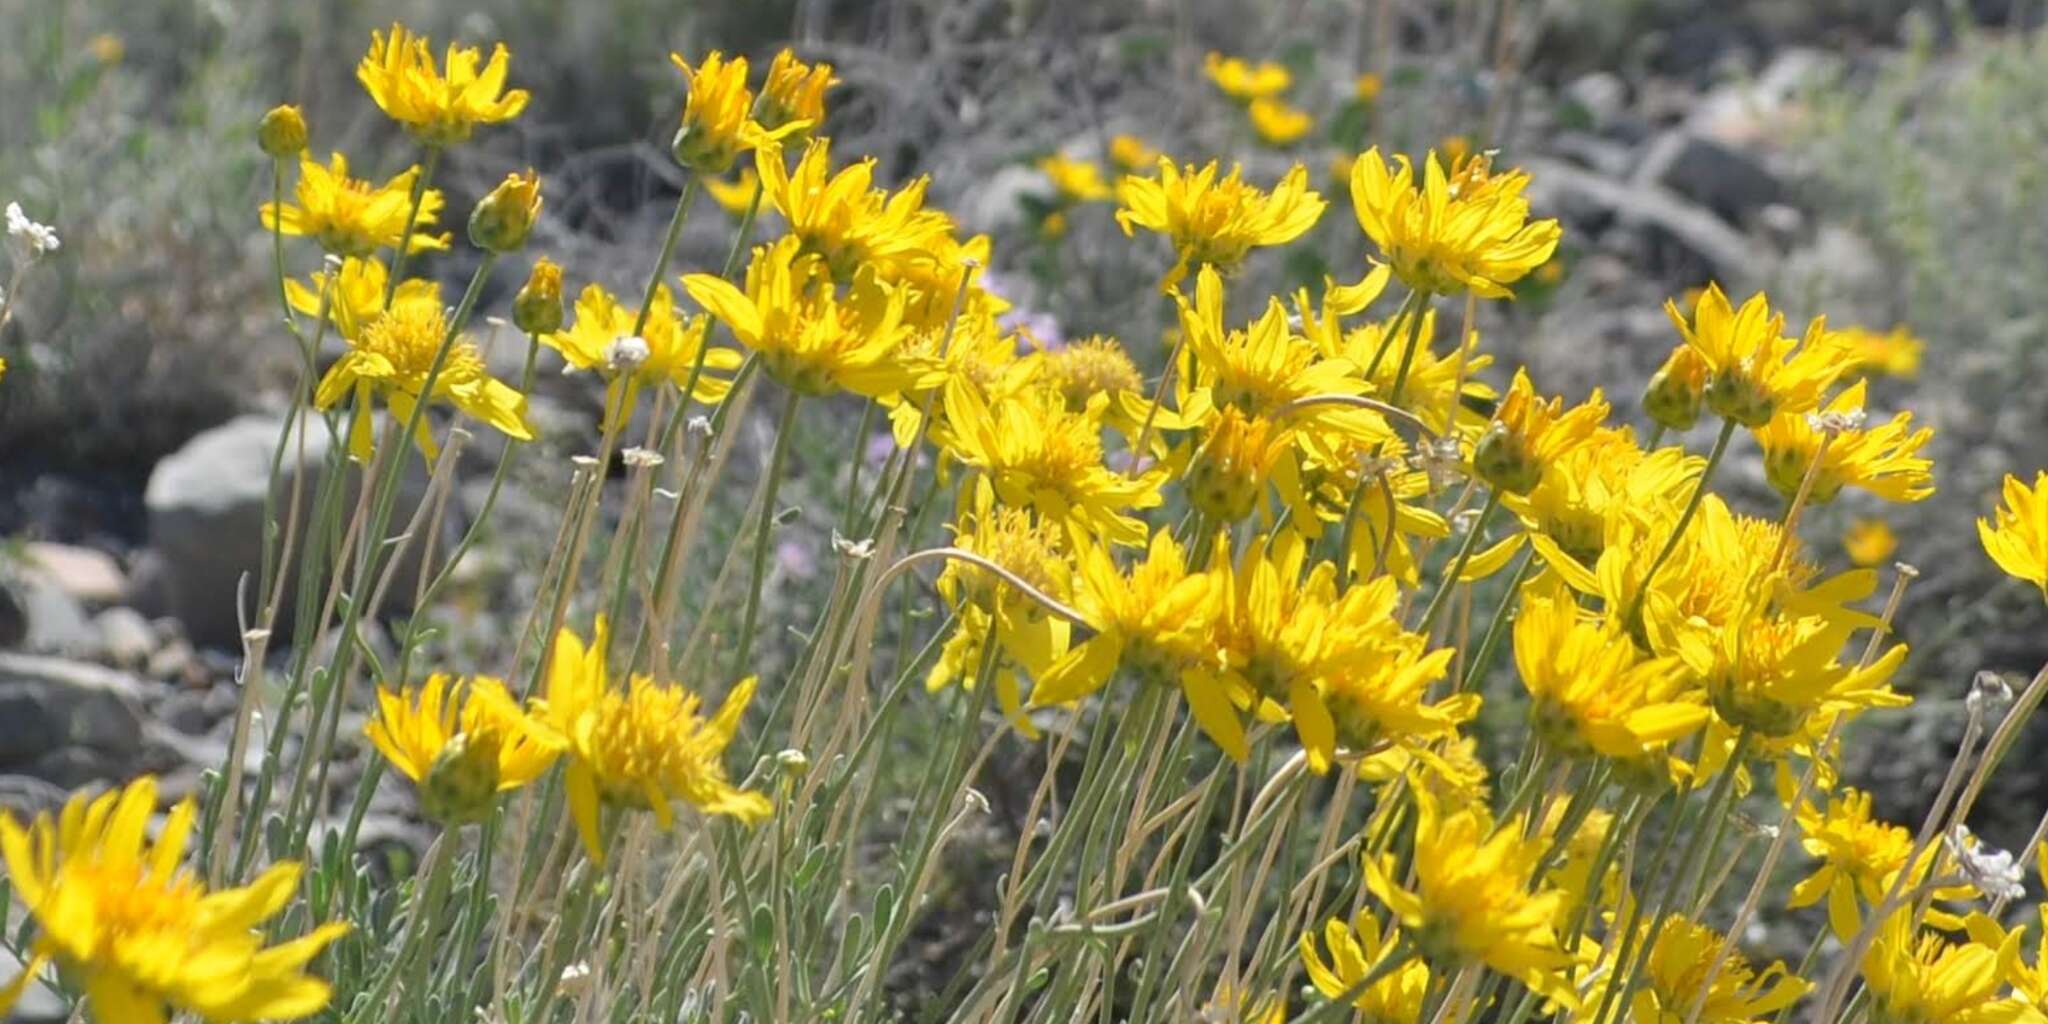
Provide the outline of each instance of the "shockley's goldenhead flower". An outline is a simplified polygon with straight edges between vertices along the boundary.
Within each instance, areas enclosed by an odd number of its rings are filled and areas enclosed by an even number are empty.
[[[262,225],[286,235],[312,237],[328,252],[341,257],[366,257],[381,248],[405,245],[409,251],[448,248],[449,234],[429,234],[444,204],[440,190],[428,189],[420,196],[417,217],[412,217],[412,192],[421,168],[412,166],[381,185],[349,177],[347,158],[337,151],[325,167],[302,155],[294,204],[265,203],[260,209]],[[406,235],[410,218],[412,234]]]
[[[1177,262],[1162,281],[1162,290],[1171,290],[1194,265],[1209,265],[1227,273],[1240,264],[1253,248],[1283,244],[1297,238],[1315,224],[1327,206],[1321,196],[1308,188],[1306,168],[1296,164],[1269,193],[1243,181],[1240,167],[1220,177],[1215,160],[1201,167],[1179,167],[1170,159],[1162,156],[1157,164],[1158,178],[1124,177],[1116,187],[1120,205],[1116,218],[1127,237],[1140,227],[1166,236],[1175,248]]]
[[[1374,147],[1353,162],[1350,181],[1354,210],[1362,228],[1404,282],[1417,291],[1440,295],[1457,295],[1468,291],[1486,298],[1509,298],[1508,286],[1551,259],[1562,232],[1555,219],[1529,220],[1529,202],[1523,194],[1529,179],[1524,171],[1493,173],[1484,155],[1455,162],[1448,173],[1433,151],[1425,159],[1420,183],[1407,157],[1398,157],[1391,167]]]
[[[267,947],[261,925],[284,910],[296,892],[302,869],[298,861],[278,861],[247,886],[211,892],[181,864],[198,817],[196,805],[189,797],[172,811],[154,845],[144,841],[158,793],[155,778],[146,776],[123,788],[93,798],[74,796],[54,821],[45,813],[24,830],[10,815],[0,813],[0,845],[13,891],[40,928],[23,973],[0,990],[0,1017],[5,1017],[31,980],[52,960],[81,983],[94,1019],[109,1024],[165,1024],[172,1011],[191,1013],[207,1021],[292,1020],[310,1016],[328,1005],[328,983],[302,973],[302,967],[350,928],[343,921],[321,925],[299,938]]]
[[[357,77],[377,106],[423,143],[436,148],[467,140],[477,125],[503,122],[519,116],[530,98],[524,89],[505,90],[510,55],[503,43],[495,45],[488,63],[483,62],[479,48],[448,45],[444,71],[436,66],[428,38],[412,33],[403,24],[394,23],[388,35],[373,31],[371,46],[358,66]]]

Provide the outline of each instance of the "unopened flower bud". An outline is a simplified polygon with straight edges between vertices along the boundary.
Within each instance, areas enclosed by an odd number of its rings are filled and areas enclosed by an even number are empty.
[[[542,207],[539,178],[532,170],[510,175],[479,202],[472,213],[469,224],[470,240],[479,248],[500,253],[515,251],[524,245]]]
[[[279,105],[266,113],[259,122],[258,139],[262,152],[275,159],[284,159],[297,156],[305,150],[308,144],[308,129],[301,110],[295,105]]]
[[[1651,379],[1644,396],[1644,409],[1652,421],[1668,429],[1680,431],[1688,430],[1697,422],[1701,408],[1707,367],[1698,354],[1688,345],[1679,345]]]
[[[430,817],[450,825],[458,825],[483,820],[494,804],[499,783],[499,742],[494,734],[460,733],[450,739],[435,759],[420,789],[422,810]]]
[[[1532,491],[1541,480],[1542,465],[1529,451],[1523,439],[1503,422],[1495,421],[1481,437],[1475,448],[1472,460],[1474,473],[1483,481],[1501,492],[1520,495]]]
[[[803,751],[791,748],[780,751],[774,757],[779,769],[792,779],[800,778],[807,774],[810,768],[810,760]]]
[[[544,257],[536,261],[527,281],[514,298],[513,309],[513,321],[520,330],[530,335],[538,336],[551,334],[560,329],[563,320],[562,274],[559,266]]]

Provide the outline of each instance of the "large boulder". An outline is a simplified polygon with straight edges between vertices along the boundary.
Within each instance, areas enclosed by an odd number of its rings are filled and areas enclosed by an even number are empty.
[[[233,648],[241,643],[236,604],[241,578],[248,575],[252,607],[260,598],[254,592],[263,554],[265,495],[285,419],[275,414],[247,414],[197,435],[154,467],[145,492],[149,543],[154,555],[150,576],[162,612],[180,620],[193,643]],[[288,508],[293,480],[302,480],[298,544],[308,537],[331,440],[322,418],[311,416],[302,439],[296,429],[287,437],[276,483],[275,514],[282,520]],[[388,536],[402,535],[426,494],[427,468],[418,453],[409,449]],[[383,611],[402,611],[414,592],[420,543],[415,538],[387,597]],[[349,464],[340,512],[345,518],[355,507],[361,471]],[[289,624],[295,583],[287,579],[278,627]],[[426,528],[453,531],[457,502],[449,500],[445,519]]]
[[[0,772],[27,774],[69,788],[99,780],[119,780],[147,767],[143,719],[143,683],[130,675],[95,665],[54,658],[0,652]]]

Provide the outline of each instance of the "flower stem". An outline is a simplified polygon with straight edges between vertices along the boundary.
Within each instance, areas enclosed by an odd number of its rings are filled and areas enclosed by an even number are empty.
[[[1417,296],[1417,303],[1411,314],[1402,356],[1388,399],[1390,403],[1396,404],[1400,402],[1417,351],[1420,346],[1420,331],[1427,312],[1430,296],[1428,292],[1419,292]]]
[[[1493,488],[1470,529],[1452,563],[1447,567],[1444,576],[1414,632],[1427,637],[1436,621],[1448,606],[1447,597],[1455,587],[1459,577],[1475,550],[1489,520],[1500,506],[1502,499],[1501,492]]]
[[[1657,574],[1673,553],[1689,524],[1695,516],[1707,493],[1712,476],[1725,455],[1738,424],[1734,419],[1725,419],[1693,492],[1671,533],[1646,572],[1622,619],[1624,623],[1632,622],[1641,609],[1648,592]]]
[[[750,588],[744,609],[732,671],[735,678],[743,674],[748,664],[765,583],[766,569],[777,493],[791,443],[801,398],[798,392],[791,390],[788,394],[779,421],[769,463],[765,471],[762,500],[757,516]]]
[[[404,274],[410,255],[411,241],[430,182],[438,167],[442,150],[437,146],[429,146],[421,169],[413,184],[410,207],[405,228],[396,245],[392,268],[387,281],[383,305],[389,305]],[[494,258],[494,254],[486,254],[487,261]]]

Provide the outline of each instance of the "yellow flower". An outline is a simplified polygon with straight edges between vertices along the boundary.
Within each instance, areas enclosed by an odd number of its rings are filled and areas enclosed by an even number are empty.
[[[513,305],[513,322],[522,332],[543,339],[561,328],[563,318],[562,297],[562,272],[560,266],[542,256],[532,266],[528,280],[515,295]]]
[[[1913,908],[1907,905],[1885,920],[1861,965],[1863,980],[1870,994],[1871,1019],[1882,1024],[2015,1024],[2042,1020],[2039,1013],[2015,997],[2001,996],[2005,976],[2018,958],[2019,932],[2010,933],[1999,948],[1972,942],[1953,944],[1932,933],[1920,934],[1913,924]]]
[[[749,825],[769,817],[773,807],[765,795],[733,787],[723,765],[724,751],[734,737],[757,682],[753,676],[737,682],[714,717],[703,718],[701,698],[678,685],[658,683],[646,675],[632,675],[623,693],[611,686],[606,665],[607,624],[599,618],[589,647],[567,627],[558,632],[548,668],[544,700],[536,702],[535,718],[564,738],[569,759],[565,781],[569,806],[590,859],[601,865],[605,857],[599,824],[600,805],[645,806],[664,832],[674,826],[673,801],[686,801],[704,814],[732,816]]]
[[[1062,204],[1082,203],[1108,199],[1112,193],[1099,168],[1094,162],[1074,159],[1055,153],[1038,160],[1035,165],[1053,187],[1058,202]]]
[[[1841,328],[1830,332],[1833,343],[1847,351],[1855,372],[1903,378],[1917,377],[1921,364],[1925,344],[1907,327],[1899,324],[1886,333],[1860,327]]]
[[[1097,394],[1110,396],[1112,414],[1131,396],[1145,403],[1143,378],[1132,359],[1115,338],[1097,335],[1068,343],[1059,349],[1045,353],[1042,360],[1046,383],[1060,394],[1071,411],[1083,411]]]
[[[1566,411],[1561,397],[1544,400],[1535,393],[1525,369],[1518,369],[1509,390],[1497,409],[1495,421],[1478,442],[1472,457],[1474,473],[1490,485],[1502,492],[1527,495],[1541,480],[1545,469],[1573,449],[1587,444],[1608,416],[1609,406],[1597,388],[1586,402]]]
[[[1427,791],[1418,790],[1412,870],[1416,884],[1412,890],[1398,884],[1393,858],[1365,857],[1366,887],[1389,910],[1435,971],[1447,975],[1470,965],[1479,964],[1517,980],[1569,1010],[1580,1005],[1576,992],[1559,970],[1571,962],[1552,927],[1563,893],[1530,878],[1548,843],[1539,837],[1527,839],[1521,819],[1490,824],[1483,809],[1467,809],[1446,815]]]
[[[1286,147],[1306,136],[1313,126],[1313,120],[1309,114],[1277,99],[1263,97],[1252,100],[1248,109],[1249,122],[1260,140],[1273,147]]]
[[[1736,311],[1717,284],[1710,284],[1699,298],[1690,324],[1673,301],[1666,300],[1666,313],[1687,344],[1700,354],[1708,373],[1704,404],[1718,414],[1752,428],[1764,426],[1775,415],[1804,413],[1818,407],[1823,393],[1849,364],[1840,350],[1829,342],[1822,320],[1815,319],[1803,340],[1783,337],[1784,314],[1772,312],[1763,292],[1752,296]]]
[[[1358,764],[1359,779],[1386,788],[1399,779],[1427,791],[1447,809],[1483,808],[1491,797],[1488,769],[1477,753],[1477,740],[1470,735],[1460,735],[1441,744],[1436,748],[1391,746],[1362,758]]]
[[[944,213],[922,208],[930,180],[921,176],[893,194],[872,188],[874,161],[871,157],[834,173],[830,169],[830,139],[812,139],[793,169],[786,169],[779,153],[757,151],[756,166],[766,197],[807,252],[823,257],[835,280],[848,281],[862,265],[871,265],[886,278],[899,271],[899,265],[926,257],[949,238],[954,225]],[[949,304],[957,280],[947,282],[946,300]]]
[[[743,56],[727,59],[720,51],[712,50],[695,68],[679,54],[671,53],[670,58],[683,77],[687,91],[685,110],[672,144],[672,154],[680,164],[702,175],[723,175],[743,151],[758,150],[779,161],[778,138],[809,127],[809,121],[789,121],[770,131],[753,119],[754,97],[748,86],[748,60]]]
[[[1876,519],[1855,519],[1844,532],[1842,540],[1844,551],[1855,565],[1868,567],[1880,565],[1892,556],[1897,547],[1897,538],[1884,521]]]
[[[909,373],[893,355],[904,334],[902,292],[878,282],[872,271],[864,271],[841,296],[832,283],[823,259],[802,251],[796,237],[786,237],[771,245],[756,248],[747,270],[744,293],[716,274],[687,274],[681,281],[691,297],[729,328],[737,339],[760,355],[764,368],[785,386],[805,395],[822,395],[844,390],[872,397],[898,391],[912,383]]]
[[[1068,654],[1071,624],[989,572],[971,564],[950,561],[936,585],[942,596],[973,627],[957,631],[926,680],[927,690],[937,690],[957,679],[972,687],[982,661],[983,647],[991,638],[1033,681],[1043,678],[1057,661]],[[996,505],[991,489],[976,487],[971,511],[955,529],[955,545],[997,564],[1056,601],[1066,601],[1072,588],[1073,568],[1059,524],[1039,521],[1028,509]],[[1029,737],[1036,733],[1023,714],[1022,686],[1011,666],[998,663],[994,680],[999,707]],[[1044,703],[1034,689],[1034,702]]]
[[[424,811],[432,818],[453,824],[483,819],[494,804],[496,794],[526,786],[551,766],[561,751],[561,739],[529,719],[500,679],[478,676],[461,682],[446,674],[435,673],[419,688],[396,693],[380,687],[377,692],[378,715],[365,726],[366,735],[390,763],[418,786]]]
[[[2037,474],[2031,488],[2021,484],[2018,478],[2008,473],[2003,480],[2003,504],[1995,510],[1995,522],[1981,518],[1977,520],[1978,534],[1985,551],[2002,570],[2018,579],[2036,584],[2048,598],[2048,470]]]
[[[1551,569],[1574,580],[1581,591],[1597,588],[1592,569],[1605,549],[1615,519],[1644,518],[1644,509],[1671,509],[1682,505],[1705,461],[1674,446],[1647,453],[1639,447],[1630,428],[1599,427],[1581,444],[1562,453],[1546,464],[1539,483],[1525,495],[1508,495],[1503,505],[1521,518],[1533,547]]]
[[[292,1020],[309,1017],[328,1006],[329,984],[301,973],[304,966],[350,927],[344,922],[325,923],[297,939],[266,947],[262,924],[282,912],[297,890],[303,867],[296,861],[277,862],[246,887],[211,892],[181,864],[197,818],[196,805],[189,797],[172,811],[153,845],[144,838],[157,802],[157,781],[149,775],[93,799],[75,795],[55,820],[43,813],[26,830],[9,815],[0,812],[0,845],[15,898],[37,920],[38,932],[22,975],[0,990],[0,1016],[5,1016],[28,984],[51,960],[81,984],[94,1020],[127,1024],[165,1024],[173,1011],[193,1014],[207,1021]]]
[[[1360,910],[1350,925],[1341,918],[1331,918],[1324,925],[1324,941],[1331,957],[1325,962],[1311,933],[1302,934],[1298,952],[1311,983],[1325,998],[1336,999],[1355,988],[1394,950],[1398,935],[1391,929],[1384,935],[1372,910]],[[1432,980],[1428,963],[1413,958],[1354,996],[1351,1005],[1358,1011],[1360,1024],[1419,1024]]]
[[[1739,952],[1731,952],[1727,960],[1715,961],[1725,941],[1724,936],[1675,913],[1665,918],[1645,961],[1640,982],[1621,1017],[1629,1021],[1654,1022],[1698,1021],[1702,1024],[1758,1024],[1804,997],[1812,985],[1791,973],[1777,960],[1759,974]],[[1586,999],[1586,1006],[1601,1006],[1614,979],[1610,972]],[[1710,971],[1715,978],[1702,1001],[1700,992]],[[1700,1007],[1696,1016],[1689,1016],[1696,1002]]]
[[[293,105],[279,105],[267,112],[259,122],[258,131],[259,146],[266,155],[279,159],[300,156],[308,145],[308,129],[301,109]]]
[[[1365,388],[1353,363],[1342,356],[1329,357],[1292,328],[1287,310],[1277,299],[1269,299],[1262,316],[1242,330],[1226,330],[1223,323],[1224,283],[1216,268],[1204,266],[1198,275],[1194,302],[1176,294],[1180,325],[1200,373],[1182,407],[1185,412],[1210,405],[1236,408],[1250,415],[1271,415],[1292,401],[1316,395],[1358,393]],[[1311,408],[1290,419],[1311,420],[1322,426],[1348,428],[1344,431],[1369,444],[1392,435],[1377,413],[1331,405]]]
[[[1033,391],[991,405],[967,387],[944,388],[943,402],[949,428],[944,440],[951,455],[987,476],[1000,502],[1015,506],[1030,506],[1050,521],[1062,523],[1076,542],[1088,541],[1116,545],[1143,544],[1149,534],[1144,523],[1128,513],[1160,504],[1161,473],[1155,470],[1130,479],[1104,466],[1098,406],[1079,414],[1068,410],[1060,396]]]
[[[1533,729],[1560,750],[1575,756],[1599,755],[1639,765],[1706,724],[1709,711],[1687,692],[1685,666],[1675,658],[1645,658],[1628,637],[1587,620],[1569,594],[1525,592],[1514,620],[1514,661],[1531,699],[1530,714]]]
[[[1158,157],[1157,151],[1139,137],[1128,134],[1118,134],[1111,137],[1108,144],[1109,161],[1117,168],[1125,172],[1132,172],[1153,165]]]
[[[789,127],[791,136],[802,137],[822,125],[826,115],[824,94],[839,83],[831,64],[822,62],[812,65],[804,64],[789,48],[784,48],[772,59],[762,88],[757,119],[763,128],[772,131]]]
[[[1424,312],[1417,333],[1415,354],[1402,395],[1401,407],[1421,418],[1435,433],[1451,433],[1453,425],[1482,427],[1491,420],[1473,409],[1495,409],[1499,396],[1495,388],[1478,379],[1479,372],[1492,365],[1492,357],[1479,351],[1479,333],[1473,330],[1455,350],[1440,356],[1432,349],[1438,321],[1434,310]],[[1355,365],[1366,367],[1365,378],[1373,394],[1389,396],[1399,370],[1400,354],[1393,346],[1405,346],[1409,327],[1405,321],[1367,323],[1345,333],[1338,351]]]
[[[638,311],[625,305],[597,283],[584,287],[575,304],[575,320],[570,327],[542,337],[541,341],[561,354],[573,368],[613,376],[624,373],[638,386],[652,387],[666,381],[679,388],[686,386],[702,352],[704,367],[691,398],[708,404],[722,401],[731,387],[729,376],[743,361],[737,350],[715,346],[705,353],[709,322],[703,317],[685,317],[674,307],[671,290],[664,284],[656,287],[646,324],[642,325],[637,336],[644,344],[644,352],[621,353],[619,345],[632,334]]]
[[[1432,703],[1428,700],[1431,687],[1444,677],[1457,651],[1449,646],[1425,652],[1425,640],[1417,634],[1403,633],[1391,639],[1373,659],[1344,667],[1328,676],[1320,695],[1335,728],[1335,740],[1350,750],[1363,751],[1383,743],[1413,746],[1455,735],[1456,729],[1476,717],[1481,705],[1480,695],[1469,693],[1446,696]],[[1384,576],[1385,584],[1373,583],[1393,589],[1392,578]],[[1326,753],[1334,754],[1334,743]]]
[[[1821,861],[1812,874],[1795,885],[1785,903],[1790,910],[1812,905],[1826,898],[1830,927],[1846,941],[1861,929],[1859,901],[1874,906],[1880,903],[1913,848],[1913,835],[1907,828],[1872,818],[1870,794],[1850,787],[1829,798],[1825,812],[1810,803],[1801,806],[1797,814],[1804,851]],[[1931,859],[1923,858],[1914,874],[1924,876]]]
[[[373,449],[369,412],[373,395],[380,395],[399,422],[409,421],[419,400],[444,401],[514,439],[531,440],[534,436],[526,418],[527,397],[490,376],[475,345],[459,337],[452,338],[437,286],[429,282],[400,285],[389,306],[362,321],[354,332],[343,331],[350,349],[323,376],[314,395],[315,406],[326,410],[353,393],[360,414],[352,420],[350,455],[367,462]],[[412,441],[430,460],[439,452],[426,416],[420,418]],[[423,392],[444,344],[448,349],[430,395]]]
[[[1206,56],[1204,70],[1209,79],[1227,96],[1240,101],[1248,101],[1276,96],[1291,86],[1293,77],[1285,66],[1272,62],[1249,63],[1242,58],[1211,52]]]
[[[1190,505],[1217,527],[1235,524],[1261,508],[1267,482],[1276,483],[1290,505],[1304,504],[1299,478],[1289,454],[1293,443],[1291,430],[1262,417],[1245,415],[1235,406],[1227,406],[1207,426],[1189,461],[1182,481]]]
[[[1767,480],[1788,500],[1796,496],[1822,443],[1823,429],[1834,428],[1834,436],[1828,441],[1807,499],[1815,505],[1832,500],[1844,486],[1855,486],[1890,502],[1917,502],[1934,494],[1930,460],[1917,454],[1933,436],[1932,428],[1911,429],[1912,413],[1903,411],[1886,423],[1866,429],[1861,427],[1867,382],[1859,379],[1814,415],[1780,413],[1755,432],[1764,452]]]
[[[412,192],[421,170],[415,165],[380,186],[349,177],[347,159],[337,151],[326,167],[302,155],[300,162],[300,177],[295,189],[296,204],[264,203],[259,212],[263,226],[289,236],[311,236],[328,252],[345,257],[366,257],[382,247],[398,247],[407,236],[407,223],[412,207]],[[434,226],[444,202],[440,190],[426,189],[406,248],[411,251],[448,248],[451,236],[425,233]]]
[[[1177,167],[1169,158],[1159,158],[1157,179],[1126,176],[1118,184],[1118,222],[1128,237],[1139,227],[1165,235],[1176,249],[1177,261],[1162,283],[1163,291],[1178,283],[1192,265],[1207,264],[1227,273],[1239,265],[1254,247],[1284,244],[1302,235],[1319,219],[1326,205],[1321,196],[1308,188],[1306,170],[1297,163],[1269,194],[1243,181],[1238,166],[1219,179],[1215,160],[1202,167]]]
[[[1383,81],[1380,75],[1370,72],[1365,72],[1356,77],[1353,83],[1353,97],[1359,103],[1370,104],[1376,101],[1383,91]]]
[[[1690,345],[1681,343],[1674,348],[1663,365],[1654,373],[1647,386],[1643,403],[1645,412],[1654,422],[1667,429],[1682,431],[1691,429],[1697,421],[1704,397],[1708,374],[1708,367],[1698,350]]]
[[[1552,258],[1561,232],[1556,219],[1529,221],[1529,204],[1523,193],[1529,177],[1519,170],[1494,175],[1485,156],[1456,163],[1448,176],[1434,153],[1427,155],[1420,184],[1405,155],[1389,166],[1375,146],[1354,161],[1350,182],[1354,209],[1364,233],[1376,244],[1397,275],[1413,289],[1437,295],[1455,295],[1470,291],[1486,299],[1511,297],[1508,286]]]
[[[739,172],[732,180],[708,176],[701,179],[702,186],[718,206],[734,217],[743,217],[749,208],[754,205],[760,192],[759,176],[752,167],[742,167]]]
[[[1701,631],[1687,632],[1680,637],[1679,654],[1703,681],[1716,715],[1731,725],[1750,729],[1764,737],[1786,737],[1798,731],[1813,713],[1905,705],[1911,700],[1888,689],[1886,684],[1907,653],[1905,644],[1896,644],[1866,668],[1842,664],[1839,659],[1852,628],[1817,615],[1785,615],[1766,612],[1770,588],[1766,585],[1718,635]]]
[[[423,143],[436,148],[468,139],[476,125],[504,122],[521,114],[529,99],[526,90],[504,90],[510,55],[502,43],[494,46],[489,62],[480,67],[481,55],[479,48],[450,45],[446,51],[445,74],[437,68],[427,39],[394,22],[388,37],[374,31],[370,48],[358,66],[357,77],[378,107]]]

